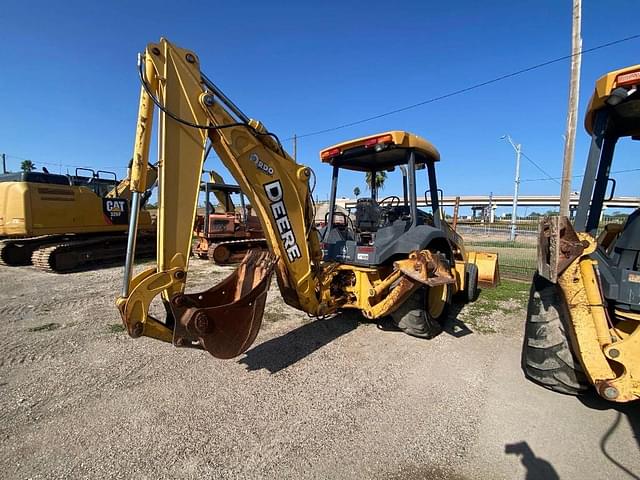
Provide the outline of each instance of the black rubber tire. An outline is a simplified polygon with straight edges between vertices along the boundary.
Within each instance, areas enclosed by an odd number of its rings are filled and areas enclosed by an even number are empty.
[[[477,265],[470,263],[466,266],[465,302],[471,303],[475,301],[478,297],[478,282],[479,274]]]
[[[416,291],[391,314],[394,323],[406,334],[416,337],[430,339],[438,335],[442,330],[441,321],[447,316],[447,305],[439,319],[432,318],[428,313],[426,308],[427,296],[427,288],[421,288]]]
[[[553,391],[571,395],[579,395],[589,389],[590,385],[577,358],[572,351],[566,331],[569,314],[565,299],[559,287],[535,273],[530,292],[522,354],[522,368],[527,378],[540,385]]]

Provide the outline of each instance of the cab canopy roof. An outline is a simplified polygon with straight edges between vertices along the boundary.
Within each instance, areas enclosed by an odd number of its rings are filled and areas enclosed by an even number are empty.
[[[226,193],[237,194],[242,192],[241,188],[237,185],[226,184],[211,182],[201,182],[200,191],[206,191],[206,184],[211,192],[218,191]]]
[[[422,165],[428,162],[440,160],[440,155],[436,148],[428,141],[414,134],[403,131],[390,131],[343,142],[323,149],[320,153],[321,161],[342,168],[359,171],[379,171],[392,170],[395,166],[408,164],[408,150],[414,150],[416,166]]]
[[[628,90],[635,86],[640,85],[640,64],[608,72],[598,79],[596,83],[594,92],[590,99],[585,117],[585,128],[589,134],[593,135],[595,116],[595,112],[605,106],[605,102],[616,88],[622,87]],[[638,117],[636,112],[635,125],[637,125]],[[638,135],[634,131],[633,135]]]

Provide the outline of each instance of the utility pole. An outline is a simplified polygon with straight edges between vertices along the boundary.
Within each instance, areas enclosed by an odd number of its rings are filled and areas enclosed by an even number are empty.
[[[456,196],[454,206],[453,218],[452,227],[454,231],[456,230],[458,221],[460,202],[460,196]]]
[[[6,166],[6,154],[4,153],[2,154],[2,158],[3,174],[6,173],[7,173]]]
[[[298,162],[297,161],[297,136],[295,133],[293,136],[293,155],[294,161]]]
[[[521,144],[514,144],[510,135],[505,135],[500,138],[502,139],[506,139],[511,145],[514,149],[516,153],[516,165],[514,185],[514,190],[513,205],[511,223],[510,240],[514,242],[516,235],[516,220],[517,210],[518,196],[520,180],[520,171],[521,149]]]
[[[572,52],[570,76],[570,86],[563,162],[563,170],[560,200],[560,216],[569,216],[570,197],[571,193],[572,165],[573,164],[578,107],[581,58],[582,41],[581,36],[581,0],[573,0],[572,44]]]

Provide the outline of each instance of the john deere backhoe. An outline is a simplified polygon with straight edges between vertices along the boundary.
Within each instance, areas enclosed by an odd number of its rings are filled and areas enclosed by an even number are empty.
[[[538,255],[538,272],[534,278],[529,305],[523,353],[523,369],[529,378],[552,390],[570,394],[578,394],[593,386],[601,397],[611,401],[626,402],[640,399],[640,210],[633,212],[624,224],[599,225],[604,202],[613,195],[616,183],[610,175],[616,144],[622,138],[640,139],[640,65],[607,73],[598,80],[586,114],[585,126],[592,139],[574,224],[566,217],[545,217],[540,224]]]
[[[374,197],[361,203],[355,226],[332,227],[334,214],[322,238],[315,227],[310,168],[296,163],[284,150],[279,140],[258,121],[248,118],[201,71],[197,55],[161,39],[159,43],[149,44],[139,61],[139,74],[142,85],[131,180],[133,199],[123,290],[116,303],[131,337],[149,336],[178,346],[204,349],[219,358],[231,358],[245,351],[253,342],[261,324],[270,277],[275,272],[284,302],[313,316],[322,317],[346,308],[357,309],[368,319],[378,319],[396,313],[398,327],[416,336],[432,336],[436,315],[442,317],[453,294],[459,291],[474,299],[477,278],[493,284],[497,279],[497,256],[465,251],[460,238],[448,228],[440,215],[434,164],[439,158],[438,150],[425,140],[405,132],[395,131],[358,139],[329,148],[321,158],[333,166],[332,205],[335,201],[338,168],[348,168],[375,172],[400,166],[408,168],[408,205],[380,205]],[[197,293],[184,293],[188,272],[189,251],[202,169],[208,141],[250,200],[264,231],[270,251],[250,253],[231,276],[211,289]],[[159,170],[158,265],[132,276],[139,198],[144,193],[154,106],[159,108]],[[429,175],[431,198],[431,215],[418,213],[415,171],[424,166]],[[167,314],[163,321],[149,315],[149,305],[156,295],[161,295]]]

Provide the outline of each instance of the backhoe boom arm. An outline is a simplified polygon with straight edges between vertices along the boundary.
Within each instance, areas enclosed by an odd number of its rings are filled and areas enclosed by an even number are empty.
[[[319,283],[321,251],[313,220],[313,208],[309,187],[310,169],[297,163],[283,150],[278,138],[268,132],[260,122],[248,118],[201,73],[198,55],[161,39],[160,43],[148,45],[139,66],[142,85],[131,177],[134,208],[137,195],[144,193],[151,137],[154,105],[158,106],[159,185],[157,266],[131,277],[137,212],[132,210],[130,229],[130,247],[127,259],[123,294],[116,302],[131,336],[145,335],[172,342],[177,346],[204,347],[216,356],[238,355],[249,338],[236,339],[231,351],[219,352],[221,342],[230,342],[219,332],[226,329],[232,336],[243,336],[223,318],[237,319],[239,306],[246,300],[242,314],[253,316],[258,328],[262,313],[259,309],[260,299],[247,300],[251,293],[266,296],[270,275],[275,266],[280,288],[286,303],[314,315],[323,314]],[[246,195],[260,220],[272,255],[253,255],[242,264],[234,284],[215,298],[202,293],[201,298],[184,295],[193,223],[197,206],[201,177],[208,141]],[[160,293],[167,309],[167,320],[163,323],[149,315],[150,302]],[[252,325],[250,336],[258,330]]]

